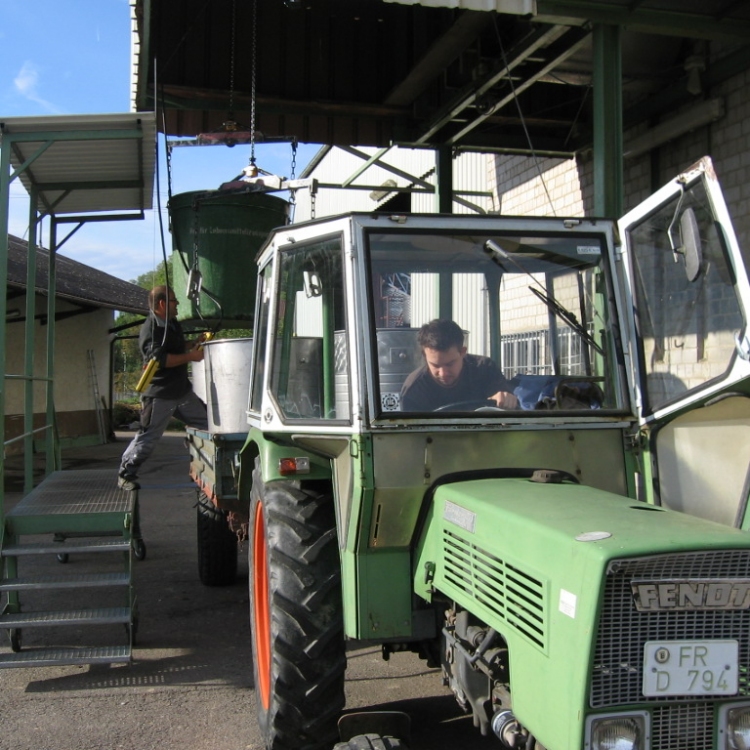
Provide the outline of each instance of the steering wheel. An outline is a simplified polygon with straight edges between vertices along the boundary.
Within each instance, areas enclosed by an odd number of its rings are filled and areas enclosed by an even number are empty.
[[[439,407],[433,410],[434,412],[451,411],[505,411],[503,407],[498,407],[492,399],[472,399],[468,400],[453,402]]]

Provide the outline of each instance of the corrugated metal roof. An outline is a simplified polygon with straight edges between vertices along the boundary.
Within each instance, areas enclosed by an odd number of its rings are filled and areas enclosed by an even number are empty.
[[[156,136],[155,113],[151,112],[117,114],[29,117],[0,119],[0,138],[12,141],[11,162],[14,170],[26,165],[18,176],[28,192],[33,187],[38,191],[38,211],[56,215],[124,211],[141,211],[152,208]]]
[[[82,306],[110,309],[126,312],[147,314],[148,310],[148,290],[61,255],[56,254],[56,296]],[[26,290],[27,281],[28,243],[22,239],[9,234],[8,251],[8,286]],[[47,296],[49,255],[48,250],[38,247],[36,255],[36,292]]]
[[[750,57],[750,2],[743,0],[456,0],[313,0],[269,0],[241,3],[230,0],[133,0],[133,95],[139,109],[159,106],[159,125],[170,135],[182,137],[221,131],[233,122],[248,131],[253,117],[259,140],[295,136],[299,141],[334,145],[427,147],[444,146],[465,150],[567,155],[591,146],[595,121],[591,91],[595,61],[592,23],[621,27],[623,120],[626,127],[657,121],[692,103],[698,95],[748,68]],[[535,4],[536,12],[519,16],[517,10]]]

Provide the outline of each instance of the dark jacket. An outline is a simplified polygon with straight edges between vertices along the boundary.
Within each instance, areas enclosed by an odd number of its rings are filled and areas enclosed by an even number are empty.
[[[460,376],[454,385],[447,387],[439,384],[430,374],[426,364],[409,375],[404,383],[401,393],[401,411],[433,411],[442,406],[455,403],[470,401],[480,401],[488,398],[499,391],[512,391],[512,385],[504,376],[493,360],[483,356],[467,354],[464,358]]]
[[[186,343],[180,323],[173,319],[168,322],[166,340],[164,336],[164,322],[152,312],[141,327],[139,335],[139,345],[144,361],[144,367],[152,357],[157,359],[159,366],[148,388],[143,392],[142,396],[173,399],[180,398],[193,388],[188,373],[188,364],[166,368],[167,354],[182,354],[186,352]]]

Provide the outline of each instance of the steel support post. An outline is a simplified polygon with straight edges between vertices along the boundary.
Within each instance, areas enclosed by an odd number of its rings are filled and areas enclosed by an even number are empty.
[[[24,459],[24,494],[29,493],[33,488],[34,434],[34,392],[35,388],[34,377],[36,306],[36,281],[37,231],[38,227],[37,212],[38,193],[36,187],[32,185],[29,192],[29,212],[27,258],[24,353],[24,432],[26,436],[23,441]]]
[[[0,310],[2,314],[2,325],[0,325],[0,447],[2,451],[0,455],[0,534],[4,526],[4,485],[5,469],[4,465],[5,419],[5,403],[7,391],[7,384],[5,376],[6,367],[7,293],[8,261],[9,242],[8,238],[9,220],[9,197],[11,177],[10,173],[11,159],[11,142],[6,136],[0,135]]]
[[[594,69],[593,73],[594,139],[593,149],[594,169],[594,215],[618,218],[623,214],[623,150],[622,125],[621,27],[596,23],[593,28]]]
[[[453,201],[453,169],[452,148],[449,146],[441,146],[436,149],[436,197],[437,203],[436,208],[438,213],[444,214],[448,214],[452,213]]]
[[[47,335],[46,348],[47,352],[46,389],[46,423],[48,427],[46,434],[46,473],[61,469],[61,454],[60,445],[57,435],[56,413],[54,397],[56,317],[56,275],[57,243],[57,218],[52,215],[50,222],[47,310]]]

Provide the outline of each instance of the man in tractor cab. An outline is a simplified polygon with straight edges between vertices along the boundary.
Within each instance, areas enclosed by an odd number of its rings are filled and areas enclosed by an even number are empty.
[[[426,324],[419,330],[417,339],[426,363],[407,376],[401,391],[401,411],[433,411],[443,408],[460,410],[461,406],[468,410],[477,408],[486,400],[488,406],[494,406],[504,409],[519,409],[518,399],[512,392],[512,385],[492,359],[483,356],[468,354],[464,341],[464,333],[454,321],[435,319]]]

